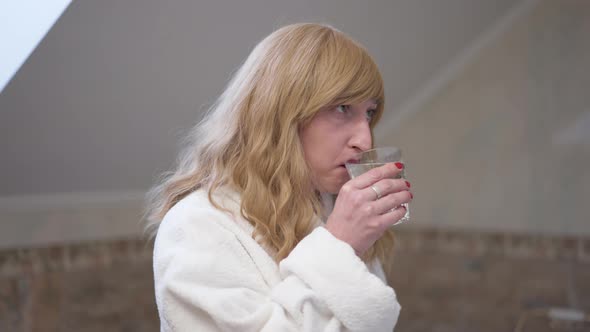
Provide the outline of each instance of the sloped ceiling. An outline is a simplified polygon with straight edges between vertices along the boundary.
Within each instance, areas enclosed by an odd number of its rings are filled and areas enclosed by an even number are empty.
[[[172,166],[183,132],[199,119],[201,110],[215,99],[230,76],[257,41],[281,25],[299,21],[316,21],[329,23],[353,36],[371,51],[382,70],[386,85],[389,112],[414,94],[438,71],[485,30],[517,4],[516,0],[477,1],[467,0],[380,0],[363,2],[350,0],[298,1],[279,0],[224,1],[206,1],[106,0],[102,1],[74,1],[35,51],[0,95],[0,196],[78,192],[139,190],[148,188],[160,172]]]

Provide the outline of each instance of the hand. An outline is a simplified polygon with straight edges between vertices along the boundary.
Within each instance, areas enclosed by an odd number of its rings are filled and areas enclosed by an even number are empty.
[[[400,163],[389,163],[383,166],[373,169],[345,183],[340,190],[332,212],[328,218],[325,227],[337,238],[351,245],[357,254],[361,256],[378,240],[387,229],[398,221],[405,215],[406,211],[401,204],[410,202],[413,196],[409,190],[409,183],[404,179],[395,179],[404,166]]]

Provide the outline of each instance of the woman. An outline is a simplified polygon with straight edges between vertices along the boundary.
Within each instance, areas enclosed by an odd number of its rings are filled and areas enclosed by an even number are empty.
[[[405,210],[399,206],[410,201],[409,183],[394,178],[404,166],[400,163],[388,164],[350,180],[344,165],[362,151],[372,147],[372,129],[383,112],[383,84],[377,67],[364,48],[336,29],[319,24],[295,24],[277,30],[257,45],[208,114],[194,130],[177,169],[151,192],[151,228],[157,230],[154,252],[155,293],[163,331],[392,331],[400,311],[394,290],[387,286],[381,264],[392,251],[393,238],[389,227],[403,217]]]

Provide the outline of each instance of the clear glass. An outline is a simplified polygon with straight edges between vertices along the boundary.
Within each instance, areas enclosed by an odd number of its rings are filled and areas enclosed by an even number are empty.
[[[345,165],[351,178],[354,178],[374,168],[393,162],[403,162],[401,149],[394,147],[379,147],[360,153],[357,157],[357,161],[353,163],[346,163]],[[397,225],[410,220],[410,212],[408,204],[405,203],[401,205],[407,210],[405,216],[393,225]],[[396,178],[405,178],[406,164]]]

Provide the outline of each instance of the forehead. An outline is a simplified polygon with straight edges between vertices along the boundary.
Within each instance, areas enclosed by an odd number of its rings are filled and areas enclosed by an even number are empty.
[[[371,98],[373,99],[367,99],[369,100],[351,102],[350,104],[354,106],[369,107],[375,107],[379,105],[379,103],[377,99]]]
[[[367,104],[368,102],[368,104],[377,106],[379,103],[377,99],[372,98],[366,101]]]

